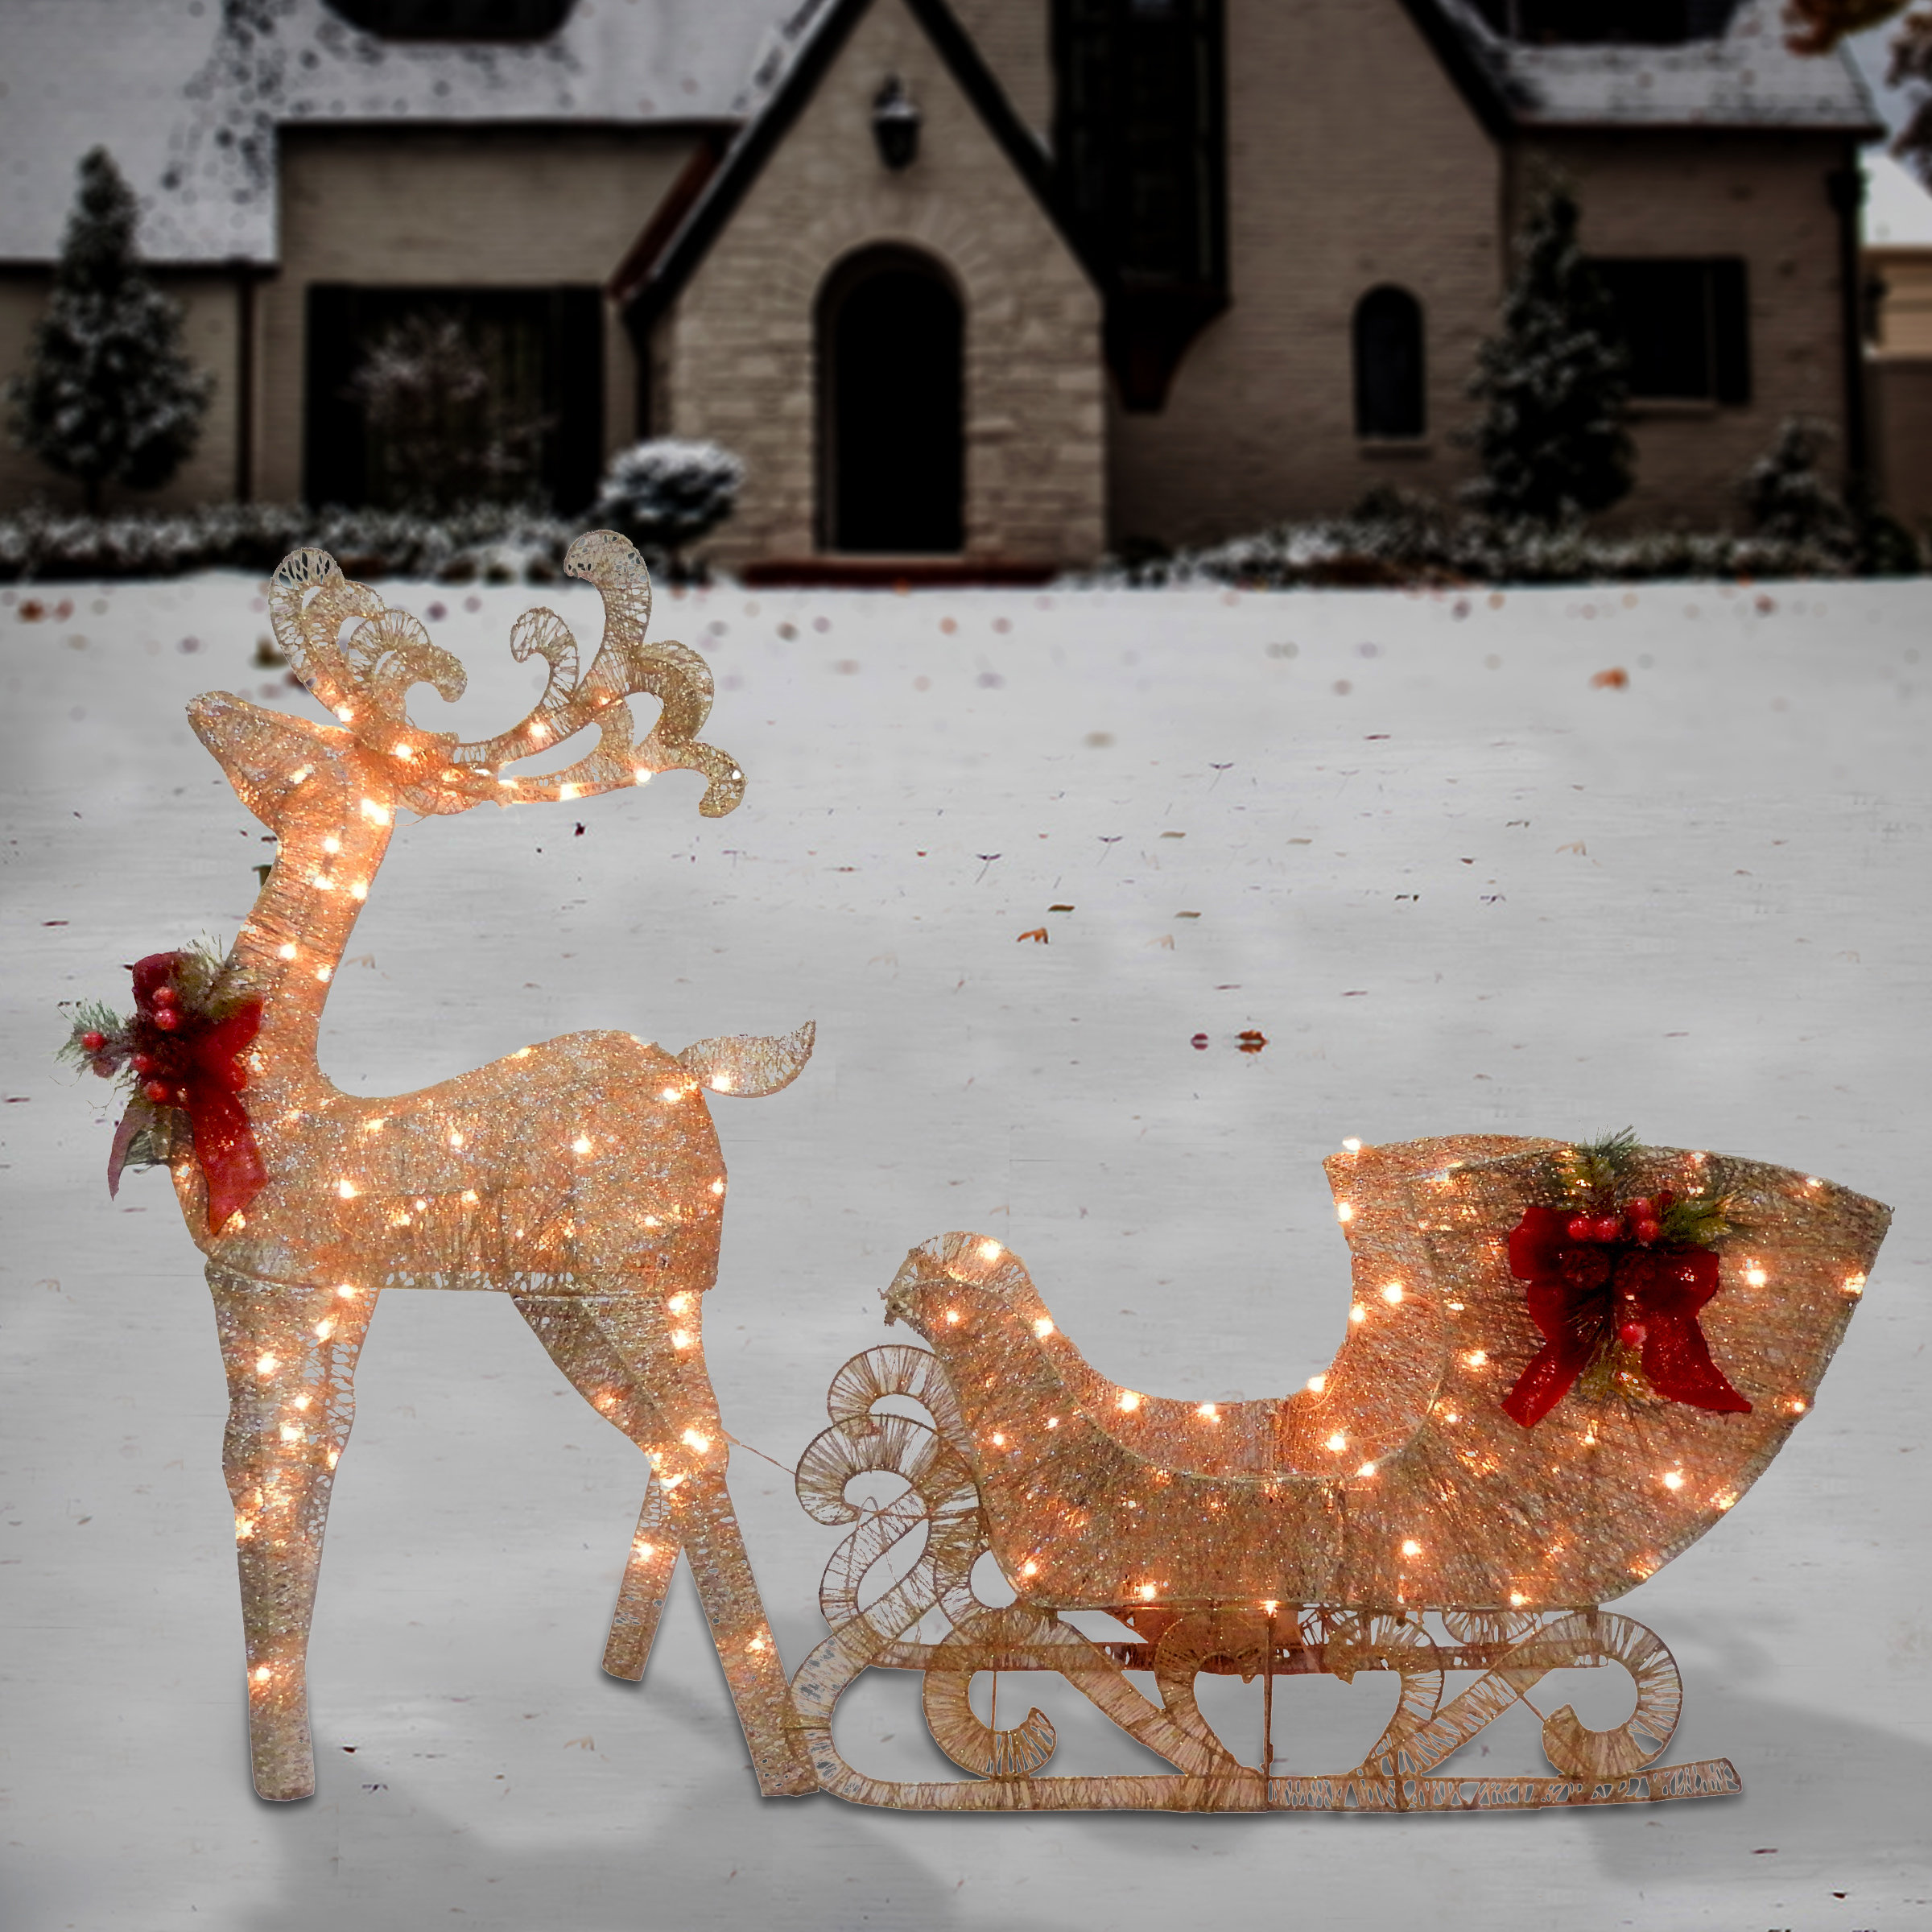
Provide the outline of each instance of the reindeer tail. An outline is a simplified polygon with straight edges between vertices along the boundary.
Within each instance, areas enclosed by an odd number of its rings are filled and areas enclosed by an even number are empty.
[[[794,1033],[780,1038],[743,1035],[704,1039],[693,1042],[674,1056],[711,1091],[734,1096],[758,1097],[777,1092],[789,1084],[805,1067],[813,1049],[816,1023],[808,1022]]]

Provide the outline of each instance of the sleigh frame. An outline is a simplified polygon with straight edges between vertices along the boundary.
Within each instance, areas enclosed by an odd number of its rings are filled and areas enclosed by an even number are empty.
[[[1098,1605],[1134,1633],[1128,1641],[1096,1641],[1053,1608],[985,1604],[973,1591],[973,1569],[993,1549],[977,1484],[960,1446],[960,1418],[935,1356],[922,1348],[888,1344],[854,1356],[834,1379],[828,1402],[833,1422],[808,1448],[798,1471],[800,1501],[818,1520],[851,1525],[824,1576],[820,1605],[831,1631],[792,1680],[795,1721],[825,1790],[852,1802],[911,1810],[1474,1811],[1627,1804],[1739,1794],[1743,1785],[1728,1759],[1662,1765],[1682,1707],[1682,1681],[1667,1648],[1633,1619],[1593,1608],[1512,1615],[1380,1612],[1344,1606]],[[1279,1773],[1273,1732],[1274,1680],[1320,1672],[1349,1678],[1364,1670],[1396,1672],[1402,1683],[1396,1711],[1360,1763],[1326,1773]],[[1004,1729],[983,1722],[972,1709],[968,1688],[978,1672],[1058,1674],[1127,1735],[1174,1766],[1171,1774],[1044,1775],[1058,1741],[1055,1725],[1037,1707]],[[1542,1719],[1542,1745],[1557,1776],[1454,1776],[1441,1767],[1556,1669],[1616,1665],[1630,1674],[1637,1707],[1624,1724],[1594,1732],[1567,1705]],[[832,1734],[840,1698],[873,1668],[921,1673],[924,1714],[933,1741],[969,1776],[943,1782],[879,1779],[848,1762]],[[1203,1672],[1261,1679],[1265,1707],[1261,1762],[1241,1764],[1200,1713],[1194,1686]],[[924,1544],[891,1585],[864,1599],[869,1579],[902,1545]],[[900,1478],[900,1494],[880,1501],[851,1500],[854,1478]],[[930,1422],[879,1407],[894,1396],[926,1406]],[[1447,1677],[1476,1672],[1468,1687],[1445,1698]],[[1151,1674],[1157,1695],[1149,1698],[1129,1674]]]

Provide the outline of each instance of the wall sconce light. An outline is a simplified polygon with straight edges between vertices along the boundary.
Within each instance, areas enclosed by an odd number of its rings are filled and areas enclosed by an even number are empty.
[[[898,172],[910,165],[917,157],[919,134],[923,117],[919,108],[906,93],[898,76],[889,76],[875,97],[872,117],[873,132],[881,160],[889,169]]]

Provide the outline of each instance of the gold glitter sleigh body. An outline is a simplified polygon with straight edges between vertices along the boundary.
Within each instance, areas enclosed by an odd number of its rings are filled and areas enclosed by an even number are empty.
[[[803,1067],[812,1034],[701,1041],[675,1055],[625,1033],[574,1034],[414,1094],[376,1100],[343,1094],[318,1071],[320,1011],[400,808],[439,815],[481,803],[570,800],[685,767],[707,778],[701,811],[718,816],[739,802],[743,776],[726,755],[695,741],[712,699],[704,661],[678,643],[648,643],[649,576],[625,539],[599,531],[573,544],[565,568],[597,585],[605,610],[603,646],[581,676],[569,630],[545,609],[518,620],[512,651],[549,665],[544,698],[511,732],[472,745],[414,725],[402,701],[418,682],[459,696],[464,674],[417,625],[312,551],[286,559],[270,586],[270,613],[283,650],[338,724],[310,725],[217,692],[195,700],[190,721],[247,807],[279,836],[279,854],[233,956],[263,1009],[244,1098],[268,1179],[243,1212],[207,1230],[204,1176],[184,1149],[172,1166],[184,1215],[207,1256],[231,1402],[223,1461],[233,1505],[246,1633],[252,1772],[262,1797],[300,1798],[315,1788],[304,1678],[307,1644],[332,1475],[350,1427],[354,1366],[378,1294],[386,1286],[478,1289],[509,1294],[571,1382],[650,1458],[646,1496],[604,1662],[613,1675],[640,1677],[678,1550],[687,1548],[763,1791],[798,1794],[815,1783],[786,1728],[786,1686],[725,1487],[727,1446],[702,1352],[701,1299],[716,1278],[725,1172],[703,1092],[774,1093]],[[564,771],[517,778],[505,766],[591,730],[597,747]],[[657,697],[658,723],[636,742],[626,695]]]
[[[801,1722],[825,1787],[852,1801],[910,1809],[1460,1810],[1642,1802],[1739,1790],[1727,1760],[1661,1767],[1682,1700],[1675,1664],[1653,1633],[1601,1608],[1685,1548],[1735,1504],[1808,1409],[1885,1231],[1888,1210],[1812,1176],[1670,1149],[1643,1150],[1645,1185],[1726,1195],[1745,1231],[1724,1253],[1724,1290],[1703,1312],[1712,1350],[1752,1409],[1721,1416],[1662,1397],[1628,1376],[1578,1389],[1537,1428],[1521,1427],[1498,1404],[1540,1344],[1501,1239],[1538,1195],[1554,1142],[1465,1136],[1347,1152],[1327,1163],[1355,1275],[1347,1338],[1331,1370],[1286,1399],[1223,1405],[1164,1401],[1100,1377],[1058,1328],[1018,1259],[994,1239],[956,1233],[914,1250],[888,1293],[888,1307],[932,1346],[875,1348],[845,1365],[828,1398],[832,1421],[799,1464],[800,1501],[820,1521],[856,1525],[828,1570],[820,1600],[831,1633],[793,1681]],[[1001,1729],[974,1713],[967,1691],[976,1672],[1053,1671],[1176,1769],[1170,1777],[1040,1776],[1057,1736],[1039,1710]],[[1596,1732],[1564,1706],[1542,1726],[1555,1778],[1438,1776],[1443,1761],[1554,1669],[1616,1662],[1633,1678],[1637,1707],[1624,1724]],[[1325,1777],[1276,1774],[1276,1678],[1393,1670],[1402,1684],[1395,1715],[1361,1763]],[[920,1670],[929,1729],[971,1780],[914,1784],[871,1778],[846,1763],[832,1736],[837,1699],[867,1668]],[[1241,1763],[1200,1713],[1193,1685],[1201,1672],[1264,1681],[1259,1761]],[[975,1594],[974,1565],[990,1554],[1018,1598],[997,1608]],[[886,1476],[903,1487],[882,1503],[851,1501],[852,1479]],[[1090,1639],[1068,1618],[1104,1612],[1130,1638]],[[1448,1671],[1481,1674],[1445,1704]],[[1153,1673],[1158,1703],[1129,1682],[1128,1670]],[[893,1397],[919,1402],[923,1422],[886,1406]]]

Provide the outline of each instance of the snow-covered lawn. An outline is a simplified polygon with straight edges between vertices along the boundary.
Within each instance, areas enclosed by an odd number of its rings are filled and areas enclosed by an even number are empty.
[[[0,1634],[5,1922],[25,1931],[479,1926],[521,1932],[694,1927],[1062,1929],[1294,1920],[1313,1926],[1902,1927],[1932,1918],[1926,1311],[1932,591],[1926,584],[1650,586],[1490,595],[720,592],[660,601],[654,630],[703,648],[720,682],[708,737],[750,774],[736,815],[700,820],[690,778],[588,803],[411,825],[377,882],[328,1012],[324,1064],[352,1089],[406,1090],[564,1030],[617,1026],[664,1042],[819,1022],[815,1061],[782,1096],[716,1108],[733,1186],[708,1346],[730,1426],[786,1469],[823,1422],[825,1385],[846,1356],[885,1338],[878,1297],[908,1245],[951,1227],[994,1232],[1023,1256],[1060,1324],[1105,1373],[1203,1400],[1282,1389],[1327,1364],[1341,1335],[1348,1275],[1318,1161],[1347,1134],[1381,1141],[1466,1128],[1580,1135],[1618,1125],[1821,1172],[1899,1207],[1895,1228],[1815,1413],[1734,1517],[1624,1603],[1676,1650],[1687,1693],[1673,1757],[1731,1757],[1743,1800],[1593,1814],[1443,1819],[895,1817],[815,1800],[761,1806],[686,1579],[640,1690],[596,1668],[642,1479],[636,1453],[569,1392],[502,1298],[395,1294],[377,1314],[336,1500],[312,1659],[320,1793],[306,1806],[263,1809],[247,1789],[219,1361],[198,1262],[159,1176],[105,1196],[103,1090],[53,1069],[60,999],[124,997],[123,961],[241,919],[267,848],[182,720],[184,700],[210,687],[308,706],[251,657],[266,624],[256,584],[214,575],[176,584],[14,588],[0,596],[7,927]],[[388,586],[472,666],[466,736],[509,720],[531,681],[506,649],[511,618],[541,600],[595,636],[594,592]],[[838,1538],[800,1513],[782,1470],[741,1451],[733,1486],[787,1666],[817,1641],[816,1576]],[[1364,1681],[1276,1709],[1282,1769],[1331,1770],[1373,1737],[1393,1690]],[[847,1752],[894,1775],[919,1762],[915,1684],[898,1678],[856,1707]],[[1542,1770],[1526,1720],[1480,1769]]]

